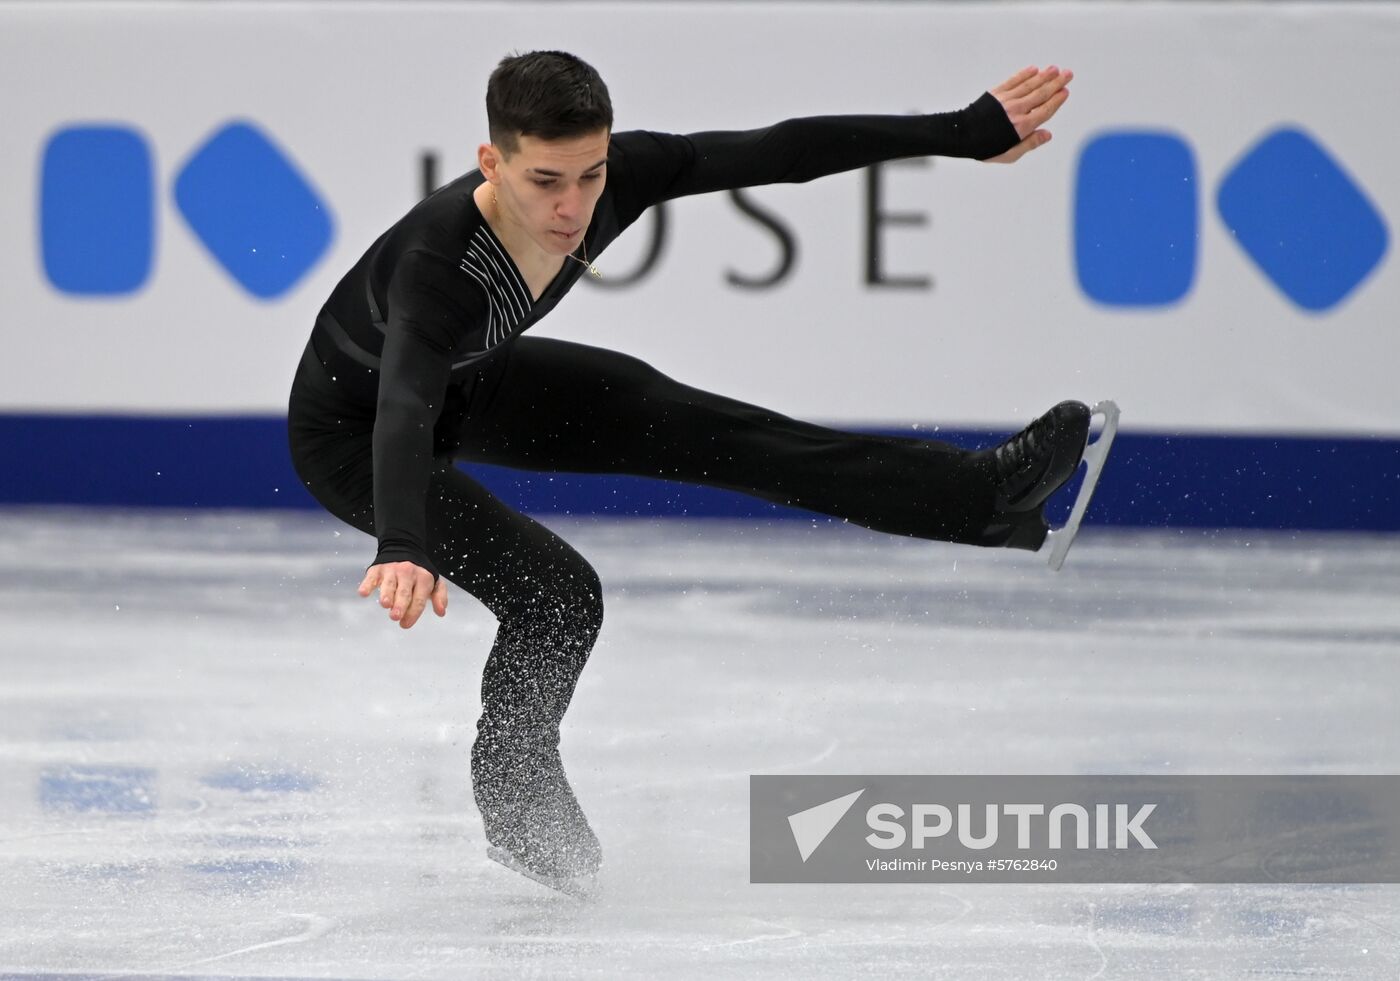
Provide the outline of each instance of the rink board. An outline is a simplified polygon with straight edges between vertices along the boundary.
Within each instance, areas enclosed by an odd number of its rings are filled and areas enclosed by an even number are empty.
[[[22,2],[0,5],[0,99],[8,129],[0,154],[0,257],[5,263],[11,358],[0,359],[0,502],[297,504],[277,417],[314,315],[345,269],[426,190],[474,167],[486,75],[505,51],[556,46],[587,56],[609,81],[620,129],[697,130],[756,127],[799,115],[943,110],[962,106],[1024,64],[1061,63],[1077,73],[1050,145],[1010,169],[960,160],[906,161],[811,182],[668,202],[601,255],[602,283],[583,282],[538,332],[622,350],[687,383],[828,425],[871,431],[1005,435],[1062,398],[1117,399],[1140,462],[1114,460],[1090,522],[1391,528],[1400,498],[1400,412],[1391,377],[1400,358],[1400,279],[1391,260],[1391,223],[1400,210],[1400,132],[1338,107],[1390,86],[1400,7],[1377,4],[594,4],[240,3],[211,5]],[[606,485],[622,510],[749,513],[754,505],[733,496],[658,494],[644,482]],[[570,480],[559,509],[589,512],[596,483]],[[203,437],[172,442],[171,427]],[[103,479],[58,480],[90,469]]]
[[[1294,437],[1147,434],[1120,432],[1085,523],[1125,526],[1400,530],[1400,442],[1376,438]],[[45,464],[4,488],[0,501],[23,504],[92,504],[143,507],[202,507],[319,508],[295,476],[285,446],[285,420],[274,417],[201,418],[16,416],[0,416],[0,450],[10,475],[40,459]],[[500,498],[533,514],[811,519],[813,515],[724,490],[634,477],[536,473],[473,464],[465,468]],[[939,431],[937,437],[969,448],[990,445],[999,437],[986,432]],[[1077,479],[1052,502],[1052,520],[1058,524],[1067,513]],[[910,435],[910,430],[884,430],[889,435]]]

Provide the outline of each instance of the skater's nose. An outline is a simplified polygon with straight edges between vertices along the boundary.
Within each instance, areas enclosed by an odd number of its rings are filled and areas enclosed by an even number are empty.
[[[576,222],[584,211],[585,191],[579,184],[575,183],[563,190],[556,200],[556,215],[561,221],[570,222]]]

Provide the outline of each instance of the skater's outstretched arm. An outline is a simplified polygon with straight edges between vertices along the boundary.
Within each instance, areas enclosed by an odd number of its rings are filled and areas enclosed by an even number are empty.
[[[706,132],[682,135],[638,131],[614,134],[609,164],[619,201],[619,215],[624,226],[659,201],[701,193],[778,183],[800,183],[894,159],[934,155],[1010,163],[1048,141],[1049,133],[1041,128],[1065,102],[1072,73],[1053,67],[1042,70],[1031,67],[1019,72],[962,110],[928,115],[842,115],[795,118],[756,130]]]

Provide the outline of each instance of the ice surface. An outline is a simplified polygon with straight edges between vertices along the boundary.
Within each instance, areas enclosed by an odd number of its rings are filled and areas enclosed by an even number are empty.
[[[1356,978],[1400,977],[1400,886],[758,886],[747,883],[749,773],[1395,773],[1400,755],[1400,540],[1386,536],[1085,532],[1063,573],[1048,573],[1041,557],[889,538],[838,524],[546,520],[594,562],[604,580],[608,619],[565,725],[564,759],[606,852],[600,899],[583,906],[489,863],[466,777],[479,674],[495,625],[476,601],[454,589],[449,615],[403,632],[353,590],[372,552],[368,539],[317,514],[143,513],[13,509],[0,517],[0,977],[47,975],[428,979],[549,977]]]

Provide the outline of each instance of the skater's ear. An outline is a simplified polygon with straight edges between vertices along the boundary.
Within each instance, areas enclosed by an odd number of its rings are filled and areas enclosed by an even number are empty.
[[[478,146],[478,162],[481,173],[489,182],[499,180],[500,166],[508,160],[508,154],[501,148],[493,143],[484,143]]]

